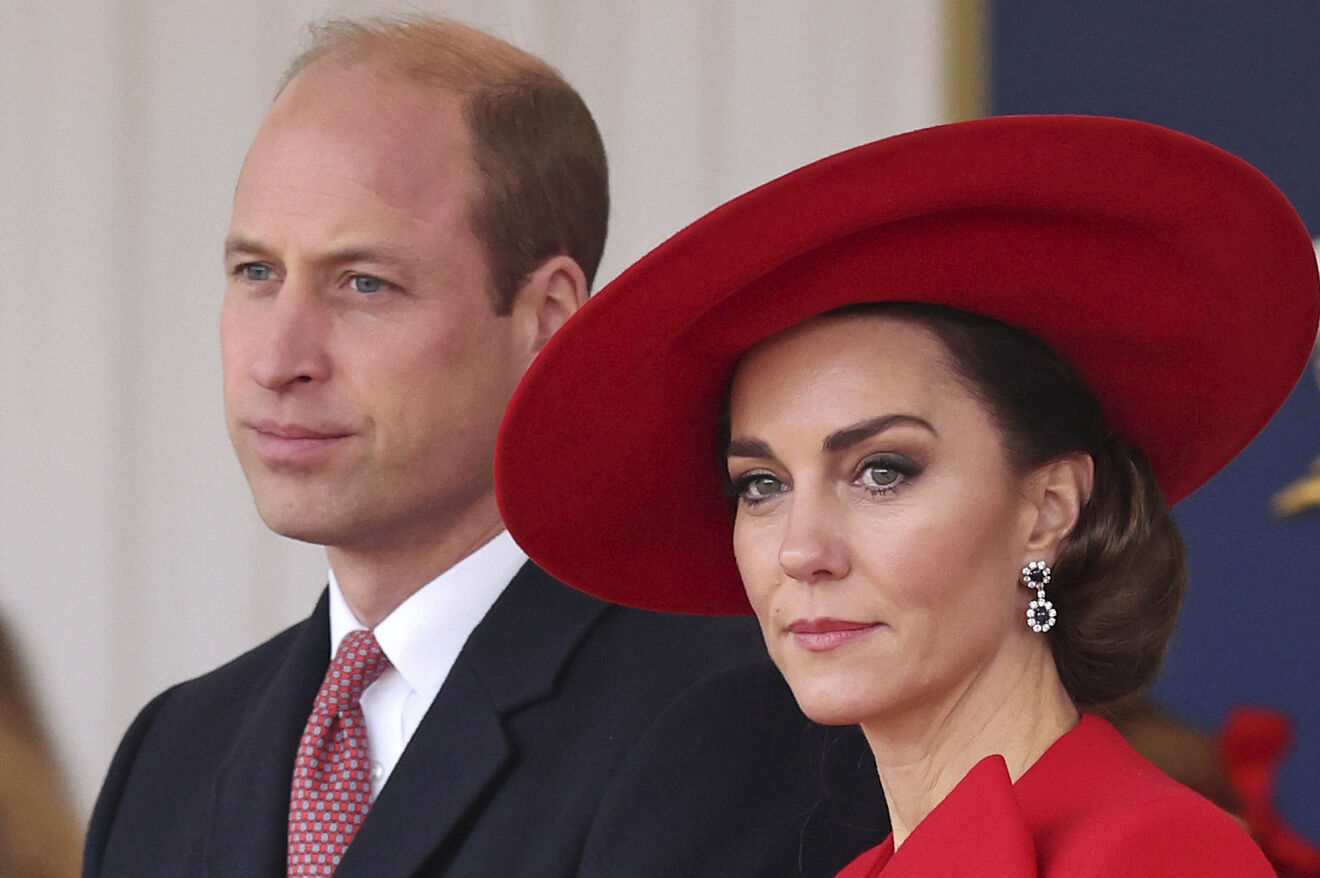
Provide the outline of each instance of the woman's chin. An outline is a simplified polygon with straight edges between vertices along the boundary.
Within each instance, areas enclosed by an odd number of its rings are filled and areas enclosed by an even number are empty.
[[[851,693],[836,687],[823,687],[818,684],[808,685],[794,685],[790,679],[790,687],[803,714],[816,723],[829,726],[855,725],[883,711],[885,705],[877,703],[876,693]]]

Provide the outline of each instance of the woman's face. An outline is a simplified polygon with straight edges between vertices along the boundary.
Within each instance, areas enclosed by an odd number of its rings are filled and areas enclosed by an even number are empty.
[[[1036,517],[1024,479],[1010,464],[990,414],[952,372],[939,339],[919,324],[881,316],[820,317],[766,340],[743,356],[731,389],[728,471],[738,495],[733,548],[750,601],[759,619],[769,651],[808,717],[831,724],[879,721],[892,713],[945,703],[985,680],[1009,675],[988,673],[1045,642],[1032,643],[1023,616],[1027,593],[1018,580]]]

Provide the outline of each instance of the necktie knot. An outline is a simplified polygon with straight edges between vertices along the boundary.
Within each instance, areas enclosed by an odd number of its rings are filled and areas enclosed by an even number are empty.
[[[320,710],[333,715],[358,704],[363,691],[374,682],[390,665],[372,632],[367,630],[355,630],[346,635],[341,642],[318,694],[316,707]]]

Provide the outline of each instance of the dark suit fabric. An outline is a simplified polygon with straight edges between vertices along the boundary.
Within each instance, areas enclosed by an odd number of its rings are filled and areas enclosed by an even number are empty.
[[[873,764],[857,730],[826,729],[806,722],[768,661],[751,620],[670,616],[614,607],[569,589],[527,564],[475,630],[335,873],[342,878],[545,876],[828,876],[888,831]],[[297,742],[330,658],[327,601],[324,595],[310,618],[217,670],[162,693],[141,712],[121,743],[91,818],[83,877],[282,876],[284,868],[289,787]]]

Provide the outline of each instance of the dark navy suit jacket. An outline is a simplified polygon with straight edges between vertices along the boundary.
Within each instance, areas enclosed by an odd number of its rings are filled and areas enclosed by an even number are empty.
[[[335,873],[341,878],[578,876],[582,878],[829,875],[887,834],[884,806],[869,753],[856,729],[825,729],[805,721],[771,664],[751,620],[671,616],[611,606],[563,586],[530,564],[518,574],[472,635]],[[297,742],[330,659],[327,601],[324,594],[311,617],[230,663],[161,694],[142,711],[121,743],[92,816],[84,865],[84,878],[283,877],[290,781]]]

